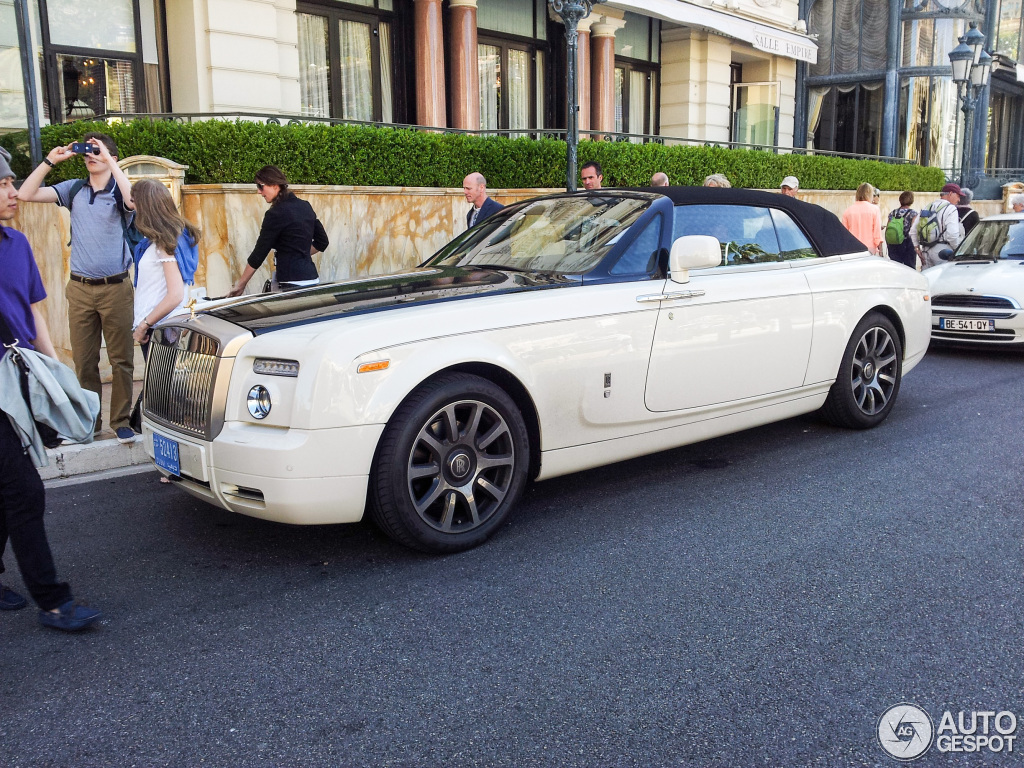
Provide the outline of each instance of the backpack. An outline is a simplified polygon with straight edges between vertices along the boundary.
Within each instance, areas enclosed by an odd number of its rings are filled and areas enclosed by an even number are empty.
[[[179,236],[175,250],[175,256],[184,284],[188,286],[194,285],[194,277],[198,264],[198,246],[189,236],[187,231],[183,231]],[[148,238],[143,237],[141,241],[136,245],[133,254],[135,269],[134,283],[137,287],[138,275],[138,263],[151,243]]]
[[[908,230],[912,212],[908,209],[904,210],[902,215],[898,215],[901,209],[897,209],[890,213],[884,233],[885,242],[889,245],[900,245],[904,243],[909,235]]]
[[[906,230],[902,227],[905,222],[903,216],[897,216],[894,210],[889,216],[889,220],[886,224],[886,243],[891,246],[896,246],[903,245],[903,242],[906,238]]]
[[[122,237],[128,249],[129,255],[133,254],[136,247],[145,238],[135,226],[133,215],[127,222],[123,204],[123,197],[116,181],[113,190],[113,195],[119,215],[122,231]],[[87,183],[87,179],[78,179],[71,187],[67,206],[70,214],[75,198]],[[68,245],[72,245],[70,239]]]
[[[934,203],[922,210],[918,219],[917,230],[919,244],[923,247],[934,246],[942,241],[944,234],[941,224],[941,212],[951,203],[943,200],[939,206]]]

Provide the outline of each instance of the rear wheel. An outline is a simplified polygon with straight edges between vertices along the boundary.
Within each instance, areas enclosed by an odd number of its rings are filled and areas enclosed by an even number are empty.
[[[423,551],[441,553],[465,550],[484,542],[502,523],[522,493],[529,464],[529,444],[525,423],[515,403],[500,387],[485,379],[467,374],[447,374],[423,385],[403,402],[384,431],[373,469],[371,517],[384,532],[402,544]]]
[[[830,391],[822,412],[826,419],[835,424],[849,428],[864,429],[877,426],[888,416],[898,395],[901,383],[903,350],[899,335],[891,321],[881,313],[872,312],[865,316],[853,333],[845,351],[837,378]]]

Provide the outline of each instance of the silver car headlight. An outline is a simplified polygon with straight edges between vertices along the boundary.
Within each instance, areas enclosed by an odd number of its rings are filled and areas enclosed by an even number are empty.
[[[256,419],[261,420],[267,417],[271,411],[272,405],[269,391],[263,385],[256,385],[251,388],[247,396],[247,404],[248,410],[251,416]]]

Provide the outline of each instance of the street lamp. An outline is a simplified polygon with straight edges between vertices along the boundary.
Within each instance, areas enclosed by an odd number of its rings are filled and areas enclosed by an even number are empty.
[[[958,100],[962,103],[961,110],[964,115],[964,132],[962,158],[959,180],[960,185],[964,186],[973,181],[972,153],[973,147],[973,113],[978,103],[982,90],[988,85],[993,61],[992,57],[984,50],[985,35],[978,30],[976,22],[971,22],[969,31],[959,38],[959,44],[948,54],[952,69],[952,78],[957,87]]]
[[[566,30],[565,35],[567,42],[567,103],[568,107],[567,122],[567,191],[576,191],[577,159],[577,148],[579,139],[578,116],[577,59],[578,24],[580,20],[588,17],[594,5],[606,0],[548,0],[552,9],[562,20]]]

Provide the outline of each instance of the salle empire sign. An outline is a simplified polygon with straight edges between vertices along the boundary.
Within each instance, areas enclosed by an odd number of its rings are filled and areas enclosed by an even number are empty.
[[[776,36],[763,29],[759,28],[755,30],[752,43],[754,48],[766,52],[785,56],[794,59],[807,62],[812,64],[817,62],[817,50],[816,46],[799,44]]]

